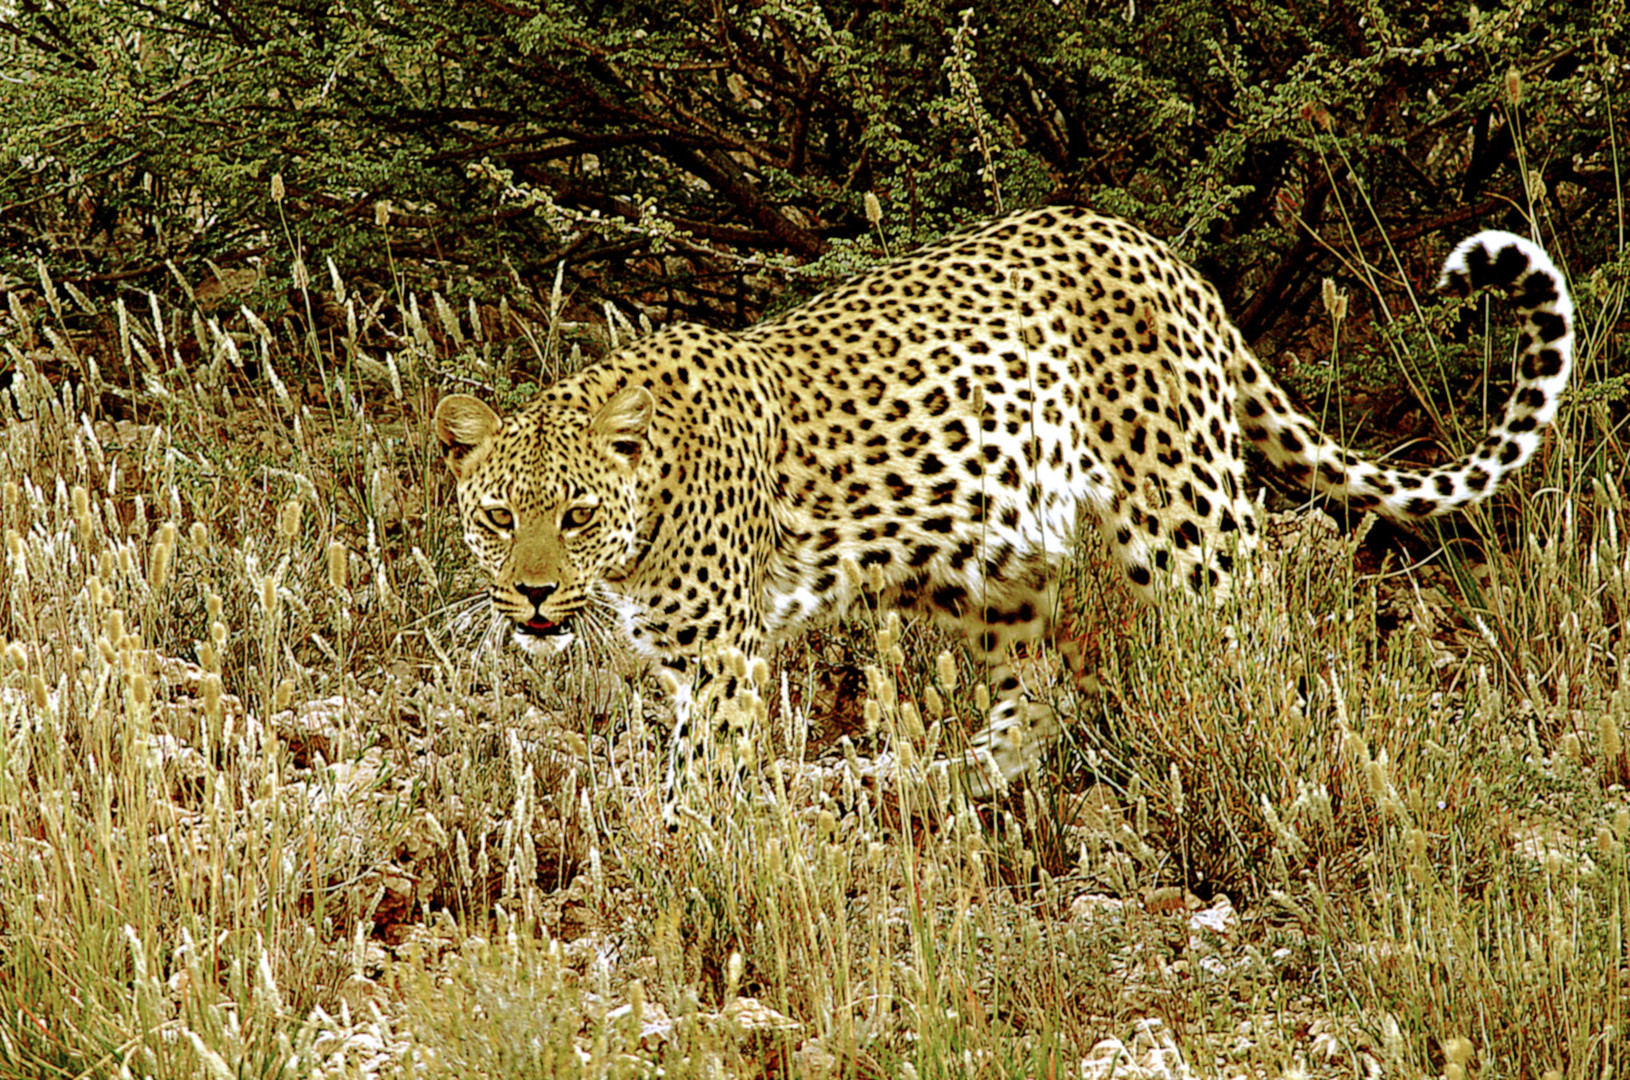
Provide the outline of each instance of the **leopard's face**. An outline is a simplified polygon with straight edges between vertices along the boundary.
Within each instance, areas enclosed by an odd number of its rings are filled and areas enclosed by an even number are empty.
[[[652,409],[651,394],[638,388],[621,392],[596,413],[546,400],[504,419],[476,399],[459,394],[443,399],[436,411],[436,428],[454,473],[465,542],[491,578],[490,596],[495,609],[510,619],[523,643],[562,647],[572,640],[584,611],[605,598],[604,585],[622,578],[637,555],[638,507],[637,470]]]

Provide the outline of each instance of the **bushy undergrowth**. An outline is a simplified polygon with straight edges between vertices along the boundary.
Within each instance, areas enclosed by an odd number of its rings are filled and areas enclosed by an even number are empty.
[[[485,303],[520,286],[542,291],[568,255],[568,293],[669,319],[681,315],[736,327],[805,287],[974,217],[1059,196],[1130,217],[1202,263],[1249,335],[1316,356],[1323,343],[1298,336],[1327,276],[1353,292],[1353,318],[1381,330],[1393,322],[1420,240],[1453,240],[1470,219],[1513,226],[1533,219],[1580,266],[1611,261],[1616,236],[1618,128],[1630,98],[1625,13],[1588,0],[1480,5],[1325,5],[1170,0],[1108,5],[1048,2],[875,4],[867,0],[783,0],[741,8],[704,2],[291,4],[283,0],[224,0],[206,5],[28,0],[5,7],[0,42],[0,272],[25,281],[36,256],[94,296],[127,286],[172,290],[171,264],[198,283],[214,272],[258,283],[261,315],[284,292],[291,233],[314,268],[330,257],[390,295],[398,279]]]

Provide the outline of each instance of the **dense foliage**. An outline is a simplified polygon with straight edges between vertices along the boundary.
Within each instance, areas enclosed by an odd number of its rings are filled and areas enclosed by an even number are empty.
[[[197,281],[205,260],[240,266],[263,254],[286,265],[290,245],[382,283],[404,269],[454,294],[546,282],[564,258],[570,284],[650,311],[738,324],[756,316],[798,275],[822,282],[846,266],[1006,207],[1061,197],[1120,213],[1171,239],[1215,278],[1251,338],[1314,301],[1322,277],[1370,264],[1396,275],[1387,242],[1415,251],[1423,235],[1534,221],[1574,265],[1595,266],[1618,239],[1617,127],[1630,100],[1626,13],[1615,4],[1505,2],[1491,9],[1436,3],[1005,0],[966,8],[930,0],[772,0],[734,5],[693,0],[102,0],[14,0],[1,37],[0,270],[26,281],[37,255],[80,285],[167,284],[166,259]],[[1403,276],[1428,277],[1424,260]]]

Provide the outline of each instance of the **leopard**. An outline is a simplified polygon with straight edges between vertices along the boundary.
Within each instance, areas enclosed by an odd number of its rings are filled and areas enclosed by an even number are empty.
[[[1056,712],[1021,685],[1014,653],[1049,634],[1058,607],[1060,574],[1085,529],[1096,528],[1133,593],[1148,603],[1226,601],[1259,544],[1259,508],[1247,488],[1247,446],[1298,488],[1389,520],[1414,523],[1480,504],[1533,457],[1555,416],[1573,364],[1574,310],[1564,277],[1539,245],[1506,231],[1479,231],[1451,249],[1437,286],[1452,293],[1503,292],[1520,316],[1512,391],[1484,440],[1453,462],[1435,467],[1378,461],[1337,444],[1276,383],[1227,314],[1217,290],[1161,240],[1122,220],[1077,206],[1046,206],[1001,216],[860,274],[789,310],[736,333],[685,322],[645,335],[551,386],[508,416],[468,393],[441,397],[432,421],[453,477],[464,540],[490,579],[490,602],[525,646],[548,652],[595,633],[663,673],[675,711],[666,784],[670,798],[729,722],[702,720],[710,706],[739,718],[766,678],[759,656],[862,605],[905,613],[960,631],[976,669],[987,672],[989,712],[966,753],[968,790],[987,795],[1030,770],[1061,728]]]

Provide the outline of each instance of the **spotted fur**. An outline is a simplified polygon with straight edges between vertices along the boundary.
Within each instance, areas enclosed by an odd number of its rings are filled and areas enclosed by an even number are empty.
[[[975,656],[988,663],[999,698],[982,744],[1007,777],[1022,771],[1035,752],[1018,734],[1018,683],[1005,662],[1011,647],[1048,629],[1058,572],[1083,522],[1097,526],[1136,592],[1153,601],[1172,588],[1219,598],[1257,540],[1257,517],[1245,488],[1244,442],[1308,488],[1401,521],[1438,515],[1483,500],[1534,453],[1571,370],[1573,311],[1562,276],[1538,247],[1509,233],[1481,232],[1454,249],[1441,284],[1459,291],[1505,290],[1523,317],[1516,384],[1502,419],[1473,453],[1441,469],[1377,464],[1336,445],[1288,401],[1247,347],[1210,285],[1159,241],[1119,220],[1059,206],[1005,216],[862,275],[781,316],[735,334],[683,324],[640,339],[505,418],[464,394],[442,400],[434,422],[455,476],[467,543],[493,579],[492,600],[527,640],[561,642],[587,613],[604,612],[638,655],[681,672],[710,649],[758,655],[811,625],[840,615],[880,584],[880,602],[961,627]]]

